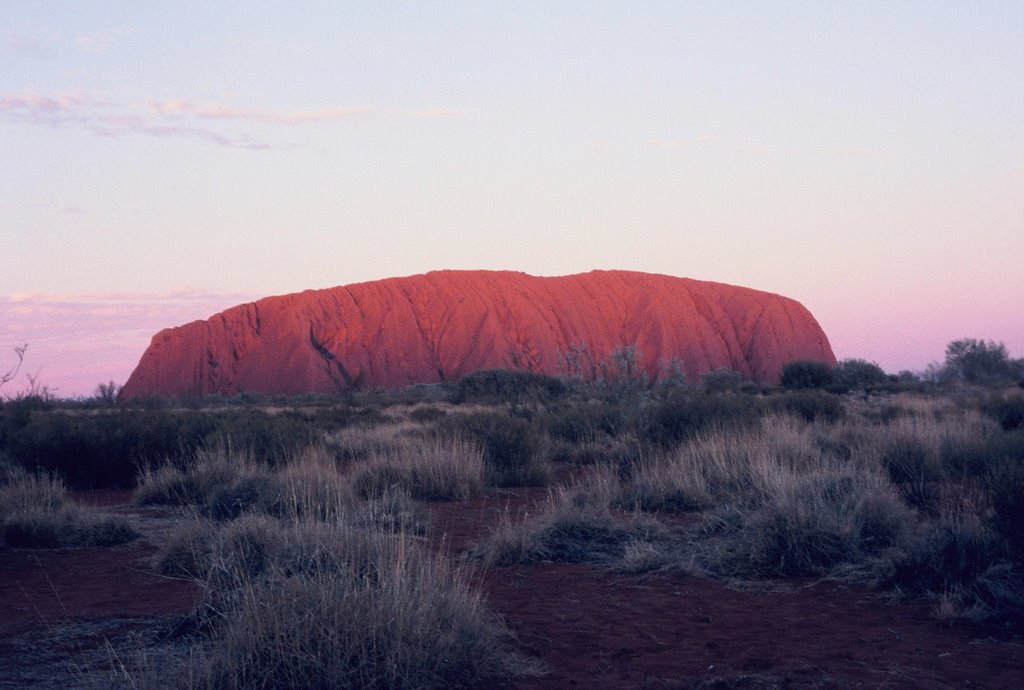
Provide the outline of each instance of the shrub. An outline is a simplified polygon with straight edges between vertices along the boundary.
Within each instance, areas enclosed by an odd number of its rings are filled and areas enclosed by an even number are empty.
[[[704,374],[701,378],[702,385],[705,390],[712,393],[722,393],[727,392],[734,393],[739,391],[745,381],[741,373],[728,368],[718,368]]]
[[[1024,428],[1024,395],[1017,394],[1009,395],[994,395],[984,402],[981,407],[982,411],[1001,425],[1004,430],[1011,431]]]
[[[858,389],[862,390],[888,383],[889,379],[883,369],[876,363],[861,359],[845,359],[838,362],[833,371],[834,384],[842,390]]]
[[[757,400],[746,395],[692,393],[679,392],[662,401],[653,403],[648,413],[649,417],[647,435],[654,442],[666,448],[671,448],[707,429],[743,429],[755,426],[760,417],[760,408]]]
[[[1006,541],[1011,555],[1017,563],[1024,564],[1024,434],[1016,433],[1006,437],[1000,447],[991,456],[984,486],[989,504],[991,508],[993,524]]]
[[[542,424],[551,436],[576,444],[591,441],[608,436],[617,436],[625,427],[625,416],[620,406],[603,401],[588,400],[579,401],[548,408],[540,418]]]
[[[906,550],[903,556],[896,561],[891,583],[916,592],[937,592],[968,587],[974,583],[980,575],[998,560],[1002,552],[998,536],[984,525],[976,516],[964,514],[944,517],[937,522],[923,528]]]
[[[834,382],[834,375],[833,368],[824,362],[812,360],[798,360],[787,363],[783,366],[780,377],[780,385],[787,390],[810,388],[825,388]]]
[[[844,411],[841,398],[834,394],[819,390],[791,390],[774,398],[770,405],[776,409],[792,413],[797,415],[809,422],[821,421],[829,423],[834,423],[843,417]]]
[[[168,462],[156,468],[144,468],[141,473],[138,487],[135,492],[135,501],[140,505],[203,505],[208,503],[216,491],[227,491],[239,482],[259,474],[265,474],[267,470],[258,466],[249,455],[231,450],[225,447],[202,447],[177,462]]]
[[[530,371],[506,369],[493,369],[473,372],[463,377],[458,381],[453,398],[455,403],[474,402],[501,403],[506,402],[518,404],[531,403],[545,403],[561,399],[568,391],[568,387],[562,379]]]
[[[452,436],[460,436],[481,446],[483,451],[486,477],[488,484],[504,487],[544,485],[550,480],[550,472],[541,455],[541,444],[539,436],[525,420],[500,413],[481,412],[464,415],[449,416],[440,427],[443,433]]]
[[[950,342],[946,348],[945,354],[944,377],[971,383],[989,385],[1005,383],[1020,380],[1024,375],[1024,360],[1010,360],[1005,344],[967,338]]]

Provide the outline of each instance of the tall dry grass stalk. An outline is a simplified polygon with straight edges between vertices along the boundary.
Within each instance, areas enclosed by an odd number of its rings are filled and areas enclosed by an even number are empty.
[[[377,496],[393,486],[407,491],[415,498],[426,500],[465,500],[482,494],[485,488],[483,451],[478,445],[459,437],[429,437],[425,438],[406,439],[389,447],[375,450],[365,464],[355,469],[353,481],[355,487],[364,496]]]
[[[3,468],[3,480],[0,484],[0,543],[15,547],[40,548],[87,546],[111,546],[131,541],[139,535],[122,519],[100,516],[93,510],[68,502],[64,483],[57,477],[45,474],[31,474],[19,468]]]
[[[194,688],[336,687],[341,688],[458,687],[536,674],[538,668],[509,650],[510,633],[469,584],[470,572],[427,550],[405,532],[390,533],[356,528],[346,524],[304,521],[288,524],[263,517],[244,517],[222,529],[208,553],[199,623],[209,636],[191,657]]]

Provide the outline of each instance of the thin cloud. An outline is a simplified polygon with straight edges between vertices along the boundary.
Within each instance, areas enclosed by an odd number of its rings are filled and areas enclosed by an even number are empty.
[[[74,90],[50,95],[41,95],[34,92],[12,93],[0,93],[0,120],[48,126],[79,125],[98,135],[113,137],[135,134],[159,138],[176,138],[194,140],[231,148],[261,150],[273,148],[270,144],[245,134],[229,135],[202,126],[167,123],[166,118],[138,113],[136,108],[119,106],[98,100],[88,91]]]
[[[391,107],[383,109],[385,114],[407,117],[440,118],[453,117],[464,117],[476,114],[476,111],[471,110],[437,107]]]
[[[239,108],[220,104],[210,104],[196,105],[185,99],[173,99],[161,102],[152,102],[148,104],[152,111],[161,115],[174,116],[190,116],[202,119],[290,124],[347,119],[369,115],[375,112],[375,108],[368,106],[347,106],[307,110],[283,111]]]
[[[76,33],[74,40],[75,45],[80,49],[86,52],[94,54],[101,54],[105,52],[118,40],[123,37],[130,35],[131,31],[127,29],[110,29],[104,30]]]
[[[45,27],[37,29],[28,28],[23,26],[18,29],[5,29],[0,32],[0,44],[4,52],[29,56],[42,56],[50,54],[63,41],[63,37]]]
[[[674,139],[652,138],[644,141],[644,145],[650,147],[660,149],[684,149],[696,146],[715,142],[718,139],[712,135],[701,135],[701,136],[685,139]]]
[[[312,109],[274,109],[244,108],[218,103],[196,104],[187,99],[177,98],[140,104],[123,105],[102,101],[83,89],[47,95],[31,92],[0,92],[0,121],[16,122],[52,126],[79,125],[100,136],[116,137],[134,134],[159,138],[176,138],[197,141],[230,148],[256,150],[264,150],[282,147],[247,134],[223,131],[223,127],[214,127],[214,123],[243,123],[296,126],[311,123],[353,120],[380,114],[393,117],[424,118],[454,117],[468,115],[470,111],[437,107],[422,108],[398,107],[378,108],[367,105],[338,106]]]

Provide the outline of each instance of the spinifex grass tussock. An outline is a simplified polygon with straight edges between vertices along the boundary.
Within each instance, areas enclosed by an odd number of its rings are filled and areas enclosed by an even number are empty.
[[[157,467],[147,467],[140,472],[139,483],[135,493],[135,501],[141,505],[205,505],[219,491],[250,479],[255,480],[269,472],[267,464],[255,461],[248,453],[233,449],[229,445],[219,444],[212,446],[199,448],[176,461],[169,461]]]
[[[138,535],[123,519],[99,516],[94,511],[68,502],[64,483],[56,477],[43,474],[31,474],[20,469],[8,468],[4,470],[4,481],[0,483],[0,543],[13,547],[46,548],[88,546],[112,546],[136,539]]]
[[[729,431],[720,429],[702,432],[675,450],[662,455],[656,455],[636,468],[630,481],[622,485],[618,503],[650,511],[682,512],[698,510],[722,503],[758,504],[765,499],[767,479],[778,463],[771,437],[758,431]]]
[[[376,451],[366,463],[354,470],[353,484],[357,492],[366,497],[375,497],[394,487],[406,490],[416,499],[443,501],[465,500],[482,494],[485,488],[483,451],[480,446],[457,436],[408,439],[389,448]]]
[[[616,515],[609,509],[606,490],[600,486],[589,487],[585,484],[575,490],[561,490],[551,493],[537,514],[517,520],[506,514],[490,536],[475,547],[470,554],[491,566],[506,566],[544,561],[603,564],[618,569],[637,571],[641,564],[648,570],[661,565],[666,559],[660,554],[674,540],[669,530],[655,519],[637,514]]]
[[[949,480],[963,480],[984,475],[989,459],[989,443],[1000,430],[992,421],[982,417],[976,412],[970,410],[957,413],[905,416],[875,430],[869,442],[869,450],[873,449],[892,482],[897,486],[909,504],[921,510],[936,513],[939,509],[940,483]]]
[[[355,500],[350,483],[337,469],[333,458],[321,444],[307,448],[291,457],[279,470],[270,477],[267,490],[263,495],[263,500],[255,507],[258,511],[289,520],[313,520],[330,521],[342,519],[349,511]]]
[[[342,461],[367,459],[376,453],[398,446],[410,438],[422,436],[424,432],[424,425],[402,416],[396,417],[394,412],[391,416],[385,417],[383,423],[372,426],[353,426],[341,429],[328,436],[325,442],[327,448]]]
[[[761,577],[830,575],[840,566],[863,563],[905,543],[914,520],[910,510],[900,501],[884,478],[874,474],[837,468],[798,473],[779,468],[766,483],[767,499],[755,506],[725,504],[709,514],[705,523],[705,534],[698,547],[703,562],[710,572],[733,577]]]
[[[224,527],[209,552],[204,598],[198,609],[203,634],[192,660],[196,688],[269,688],[292,687],[378,688],[460,687],[536,674],[537,668],[509,650],[510,633],[468,584],[469,572],[451,565],[441,554],[426,550],[405,533],[390,534],[357,529],[338,523],[285,524],[264,518],[246,517]]]

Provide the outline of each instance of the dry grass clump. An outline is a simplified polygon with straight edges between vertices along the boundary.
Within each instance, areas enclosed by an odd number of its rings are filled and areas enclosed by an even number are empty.
[[[306,520],[337,521],[346,516],[355,500],[350,483],[336,468],[334,460],[322,445],[308,447],[290,460],[284,466],[271,476],[261,502],[256,506],[259,511],[290,520]]]
[[[141,470],[134,500],[140,505],[199,505],[207,503],[217,491],[266,474],[269,470],[265,464],[257,462],[246,453],[232,449],[227,443],[198,448],[174,463],[170,461],[158,467],[146,467]]]
[[[482,494],[485,489],[483,451],[478,445],[458,437],[410,439],[389,448],[376,451],[365,465],[360,466],[355,472],[353,482],[355,490],[364,497],[376,497],[395,487],[408,491],[414,498],[435,501],[465,500]]]
[[[529,422],[522,418],[501,412],[491,411],[452,415],[445,418],[439,428],[441,435],[466,439],[479,445],[483,451],[485,478],[487,485],[502,487],[527,486],[545,486],[551,481],[552,473],[545,458],[544,447],[546,439],[540,431],[533,428]]]
[[[307,518],[321,520],[331,520],[347,514],[354,499],[350,484],[337,470],[333,459],[321,444],[306,448],[277,463],[277,468],[255,461],[246,454],[221,447],[198,450],[183,461],[143,470],[135,496],[136,502],[142,505],[162,504],[194,506],[207,516],[216,520],[232,520],[248,513],[263,513],[287,519]]]
[[[561,490],[551,494],[539,513],[516,521],[507,513],[491,535],[472,550],[472,556],[492,566],[505,566],[543,561],[579,563],[596,563],[634,572],[657,567],[665,563],[664,550],[673,539],[669,531],[655,519],[634,514],[623,516],[614,515],[608,507],[607,495],[598,478],[596,486],[583,486],[573,491]]]
[[[392,413],[385,423],[373,426],[355,426],[343,428],[328,436],[325,442],[327,448],[341,460],[365,460],[380,452],[385,452],[396,446],[400,446],[409,439],[422,436],[424,432],[424,425],[405,416],[397,417]]]
[[[442,555],[424,549],[404,532],[393,534],[358,529],[344,524],[307,522],[286,524],[265,517],[249,516],[227,524],[217,535],[205,558],[204,598],[197,611],[200,637],[189,662],[193,688],[337,687],[346,688],[460,687],[537,673],[536,668],[509,650],[510,633],[468,584],[468,571],[451,565]]]
[[[3,480],[0,484],[0,544],[24,548],[47,548],[93,546],[112,546],[128,542],[139,536],[123,519],[97,516],[94,511],[69,503],[66,496],[66,488],[60,479],[46,474],[32,474],[16,468],[3,468]]]
[[[761,420],[756,430],[732,430],[716,429],[700,432],[688,442],[669,453],[655,456],[635,467],[631,480],[622,486],[617,500],[618,504],[650,511],[679,512],[696,511],[725,503],[751,505],[761,503],[766,499],[770,478],[779,468],[804,465],[807,456],[813,452],[809,434],[797,430],[793,421],[784,419]]]
[[[839,566],[863,563],[905,543],[914,522],[913,514],[880,476],[853,470],[826,470],[807,473],[778,471],[769,482],[767,500],[753,508],[731,503],[718,508],[708,516],[704,526],[705,534],[698,546],[702,561],[711,572],[734,577],[763,577],[825,575],[834,573]]]

